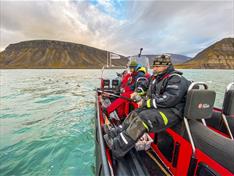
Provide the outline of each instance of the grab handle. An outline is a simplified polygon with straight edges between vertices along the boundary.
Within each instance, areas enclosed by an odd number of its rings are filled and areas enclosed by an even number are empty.
[[[200,85],[204,86],[205,89],[208,89],[208,85],[204,82],[192,82],[188,89],[188,91],[189,91],[195,87],[195,86],[199,86]]]

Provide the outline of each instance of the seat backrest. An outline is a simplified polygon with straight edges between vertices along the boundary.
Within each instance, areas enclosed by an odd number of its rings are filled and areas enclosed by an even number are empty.
[[[108,79],[103,79],[103,88],[110,88],[110,80]]]
[[[113,79],[111,82],[112,88],[114,89],[120,86],[120,81],[117,79]]]
[[[234,115],[234,90],[230,90],[232,89],[228,90],[225,92],[223,106],[223,113],[226,115]]]
[[[214,91],[205,89],[204,90],[196,89],[190,89],[192,90],[188,91],[186,101],[184,115],[187,119],[206,119],[211,117],[212,113],[212,111],[215,100],[216,93]]]

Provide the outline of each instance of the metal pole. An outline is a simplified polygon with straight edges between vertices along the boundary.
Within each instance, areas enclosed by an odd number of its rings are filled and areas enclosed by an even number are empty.
[[[225,115],[223,114],[222,113],[222,117],[226,127],[231,138],[233,141],[233,136],[228,123]]]
[[[184,116],[184,121],[185,125],[188,135],[190,142],[192,146],[193,156],[195,153],[195,146],[191,133],[188,122],[188,121]]]
[[[107,67],[109,67],[108,62],[108,50],[107,53]]]
[[[112,56],[110,52],[110,67],[112,67],[111,58],[111,57]]]
[[[206,123],[205,119],[201,119],[204,126],[207,126]]]

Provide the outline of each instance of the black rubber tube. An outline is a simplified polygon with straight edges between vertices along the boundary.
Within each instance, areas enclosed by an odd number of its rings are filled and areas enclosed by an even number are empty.
[[[98,100],[98,96],[96,93],[96,101],[97,105],[96,103],[97,120],[98,124],[97,122],[98,136],[99,142],[101,154],[102,163],[103,173],[104,171],[104,176],[110,176],[109,166],[107,160],[105,149],[103,138],[102,130],[101,128],[100,117],[99,104]]]

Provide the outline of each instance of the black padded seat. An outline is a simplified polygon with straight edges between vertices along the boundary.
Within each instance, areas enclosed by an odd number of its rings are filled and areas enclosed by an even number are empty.
[[[234,173],[234,141],[219,134],[210,129],[205,126],[200,122],[195,120],[190,120],[189,123],[191,132],[196,148],[200,149],[200,150],[213,159],[221,165],[229,170]],[[189,141],[188,135],[187,133],[183,122],[182,122],[180,123],[179,123],[173,127],[172,126],[172,130],[179,134],[188,141]]]
[[[234,134],[234,90],[233,90],[229,89],[231,90],[226,91],[224,97],[223,105],[223,109],[222,111],[224,115],[225,115],[232,134]],[[224,133],[228,134],[227,128],[222,119],[222,114],[221,112],[213,111],[212,114],[211,118],[206,120],[207,125],[212,127]]]
[[[234,173],[234,141],[221,135],[206,127],[201,123],[197,121],[191,120],[189,122],[191,132],[196,148],[200,149],[202,151],[221,165],[233,173]]]
[[[215,99],[215,95],[216,95],[214,91],[207,90],[201,90],[193,89],[188,92],[187,96],[186,101],[184,116],[186,117],[186,122],[188,119],[189,126],[194,143],[195,147],[203,152],[218,163],[231,172],[234,173],[234,141],[221,135],[210,129],[205,126],[197,120],[203,119],[207,119],[211,118],[212,114],[213,107]],[[188,135],[183,124],[179,124],[173,129],[181,134],[188,142]],[[228,113],[232,112],[232,105],[231,108],[228,108]]]
[[[212,117],[210,119],[206,119],[206,124],[211,127],[216,129],[226,134],[228,134],[226,125],[224,123],[222,119],[222,115],[221,112],[215,111],[212,113]],[[226,116],[227,121],[229,126],[232,133],[233,135],[234,133],[234,117],[228,116]]]
[[[214,91],[208,90],[203,90],[191,89],[187,94],[186,102],[184,110],[184,116],[188,119],[201,119],[205,118],[206,119],[211,117],[216,94]]]
[[[223,105],[223,113],[226,115],[234,115],[234,90],[229,90],[226,92],[225,93]]]
[[[213,110],[212,115],[210,119],[206,119],[206,124],[209,126],[214,128],[218,130],[222,130],[220,128],[223,121],[222,118],[222,113],[218,111],[214,111]]]

